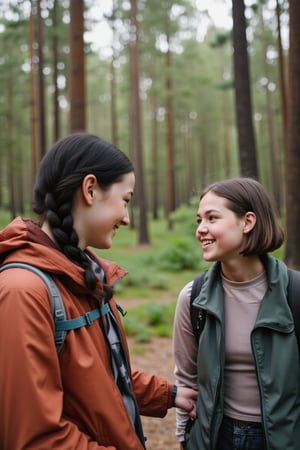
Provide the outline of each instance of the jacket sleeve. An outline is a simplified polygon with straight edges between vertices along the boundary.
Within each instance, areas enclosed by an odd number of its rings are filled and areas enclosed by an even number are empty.
[[[175,369],[176,385],[192,388],[196,390],[198,389],[197,382],[197,348],[190,317],[190,298],[192,285],[192,281],[183,288],[179,294],[175,312],[173,335],[173,349],[175,364]],[[176,434],[180,442],[184,440],[185,427],[188,419],[188,415],[184,410],[177,408],[176,411]]]
[[[0,435],[0,448],[19,450],[26,448],[34,450],[45,448],[92,450],[108,449],[115,450],[113,446],[105,447],[101,446],[86,434],[80,431],[76,424],[63,417],[63,385],[60,372],[59,362],[54,342],[54,327],[50,304],[50,299],[47,287],[37,276],[28,272],[25,277],[23,269],[11,269],[2,273],[0,279]]]
[[[133,388],[137,401],[140,413],[142,415],[154,417],[163,417],[167,414],[167,410],[173,406],[171,395],[173,385],[169,383],[164,379],[155,375],[150,375],[143,372],[132,371]]]

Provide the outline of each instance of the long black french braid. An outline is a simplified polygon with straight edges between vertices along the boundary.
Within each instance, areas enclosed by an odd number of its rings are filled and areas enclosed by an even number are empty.
[[[63,204],[56,204],[55,198],[52,193],[47,193],[45,197],[46,218],[52,230],[53,235],[57,243],[65,255],[69,257],[73,261],[85,269],[85,281],[87,286],[92,292],[96,289],[97,279],[93,269],[92,269],[90,260],[87,256],[85,252],[78,247],[79,238],[73,226],[72,203],[68,198]]]

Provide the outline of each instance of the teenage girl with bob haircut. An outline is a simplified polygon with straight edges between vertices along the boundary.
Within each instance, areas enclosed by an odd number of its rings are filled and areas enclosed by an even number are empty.
[[[96,136],[81,132],[62,139],[46,154],[41,163],[34,188],[34,210],[40,217],[40,221],[17,218],[0,233],[1,264],[12,262],[28,263],[50,273],[60,290],[68,319],[79,317],[107,302],[107,314],[89,325],[69,332],[61,352],[57,354],[54,339],[54,325],[48,288],[36,274],[22,268],[11,268],[2,272],[0,278],[0,447],[5,450],[79,449],[137,450],[146,448],[140,415],[163,417],[172,405],[192,412],[197,393],[184,387],[176,389],[164,379],[136,371],[131,371],[125,335],[113,295],[113,287],[127,272],[116,264],[99,258],[89,247],[108,250],[118,229],[129,224],[128,205],[133,195],[135,180],[133,165],[120,150]]]
[[[287,302],[288,268],[284,263],[268,254],[281,246],[284,238],[283,232],[278,224],[267,192],[259,182],[250,178],[233,178],[211,184],[202,193],[197,213],[196,238],[200,243],[205,261],[213,263],[207,271],[200,294],[193,304],[206,311],[206,320],[197,346],[191,323],[190,310],[191,281],[182,289],[179,295],[174,324],[174,337],[175,373],[178,386],[198,389],[197,410],[197,419],[191,423],[183,410],[177,409],[177,435],[183,449],[191,450],[299,450],[300,440],[300,376],[299,353],[292,314]]]

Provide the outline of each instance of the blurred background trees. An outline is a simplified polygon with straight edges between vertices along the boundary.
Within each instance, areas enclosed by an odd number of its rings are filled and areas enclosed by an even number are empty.
[[[30,0],[4,0],[0,7],[0,208],[9,210],[12,216],[30,214],[32,183],[41,157],[58,138],[76,130],[87,130],[115,143],[135,162],[137,176],[137,188],[132,213],[132,223],[138,230],[138,243],[151,243],[148,221],[162,216],[166,218],[166,226],[171,230],[173,213],[182,205],[189,205],[204,185],[217,179],[239,175],[255,176],[264,184],[273,197],[287,233],[286,258],[292,266],[300,267],[300,243],[298,227],[300,208],[298,182],[300,173],[299,124],[299,5],[298,0],[217,0],[213,1],[183,0],[110,0],[104,1]]]

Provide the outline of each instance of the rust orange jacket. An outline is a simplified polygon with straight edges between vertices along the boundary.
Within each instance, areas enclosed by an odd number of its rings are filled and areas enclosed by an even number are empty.
[[[13,268],[0,273],[0,450],[47,450],[51,449],[70,450],[94,450],[98,449],[141,450],[142,446],[131,425],[130,419],[112,373],[110,350],[98,321],[89,326],[69,332],[61,353],[57,355],[54,340],[54,326],[48,289],[40,278],[27,270]],[[15,261],[33,264],[51,273],[62,294],[68,318],[75,318],[94,308],[97,300],[84,285],[83,269],[74,264],[59,251],[48,237],[43,233],[35,222],[18,218],[0,232],[0,246],[1,264]],[[131,371],[133,387],[141,415],[163,417],[171,405],[171,386],[166,380],[137,371]],[[115,263],[100,260],[109,284],[113,284],[127,273]],[[127,351],[126,340],[114,300],[111,300],[111,307],[119,323]]]

